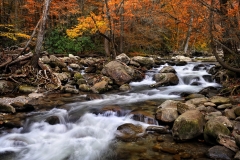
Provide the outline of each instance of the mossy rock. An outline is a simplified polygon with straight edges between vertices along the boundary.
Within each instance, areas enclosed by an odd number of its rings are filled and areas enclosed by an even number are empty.
[[[37,87],[26,85],[20,85],[18,89],[19,89],[19,92],[26,93],[31,93],[36,91],[37,89]]]
[[[230,134],[230,130],[223,124],[219,122],[214,119],[209,120],[206,124],[206,125],[204,129],[204,138],[207,143],[213,144],[217,144],[217,139],[219,134],[225,135],[229,135]]]
[[[203,132],[203,127],[205,123],[204,118],[201,112],[197,110],[189,110],[180,115],[175,121],[172,130],[172,134],[174,139],[179,141],[183,141],[192,139],[202,134]]]
[[[74,75],[74,78],[76,81],[83,78],[82,74],[80,72],[76,72]]]

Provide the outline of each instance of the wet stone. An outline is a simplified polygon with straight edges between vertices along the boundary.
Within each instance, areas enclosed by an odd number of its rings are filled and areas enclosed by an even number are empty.
[[[227,148],[223,146],[215,146],[209,149],[207,154],[209,157],[210,158],[215,159],[228,160],[232,160],[235,154],[234,152]]]
[[[50,124],[51,125],[59,124],[60,122],[59,118],[56,116],[51,116],[49,117],[44,121]]]
[[[162,147],[159,149],[163,152],[165,152],[171,154],[177,154],[180,152],[178,150],[173,148],[167,147]]]

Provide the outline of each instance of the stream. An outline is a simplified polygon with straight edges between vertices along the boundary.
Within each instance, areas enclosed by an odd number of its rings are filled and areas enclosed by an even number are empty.
[[[77,99],[83,99],[87,95],[79,95],[72,97],[76,101],[64,104],[62,107],[36,113],[32,112],[30,117],[26,121],[24,127],[19,128],[15,128],[10,131],[4,131],[0,136],[0,154],[2,154],[1,160],[111,160],[154,159],[172,159],[172,155],[166,154],[156,153],[152,150],[153,140],[157,138],[153,134],[143,138],[137,142],[125,143],[115,139],[117,127],[123,124],[128,123],[139,125],[145,128],[151,125],[158,125],[158,122],[145,117],[140,120],[134,119],[130,112],[139,108],[148,110],[153,113],[156,109],[164,100],[169,99],[181,100],[181,93],[196,93],[204,88],[212,86],[213,87],[222,87],[213,81],[207,71],[215,65],[205,63],[204,67],[199,67],[196,71],[194,67],[201,63],[191,62],[184,66],[173,66],[176,71],[180,81],[178,85],[174,86],[169,86],[154,88],[148,86],[156,82],[152,80],[153,75],[163,68],[166,64],[150,70],[146,73],[145,79],[140,82],[130,82],[132,89],[127,92],[110,93],[102,94],[103,98],[89,101],[77,101]],[[201,149],[206,150],[207,146],[193,142],[187,147],[200,151]],[[60,124],[51,125],[44,120],[52,116],[58,117]],[[102,111],[103,107],[118,107],[120,109],[116,111]],[[171,135],[161,135],[161,139],[168,139],[167,143],[177,144],[170,139]],[[130,155],[132,151],[136,155]]]

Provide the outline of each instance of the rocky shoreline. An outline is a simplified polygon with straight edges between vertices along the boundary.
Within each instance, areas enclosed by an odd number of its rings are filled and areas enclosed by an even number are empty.
[[[82,101],[101,98],[101,94],[111,91],[127,91],[131,89],[129,83],[132,81],[139,81],[143,79],[145,71],[157,65],[168,63],[172,65],[184,65],[189,61],[194,60],[188,57],[180,56],[175,57],[171,60],[164,60],[158,57],[144,57],[138,56],[130,58],[125,54],[121,54],[115,60],[111,61],[101,58],[87,58],[83,59],[76,56],[72,56],[60,58],[52,55],[45,55],[40,59],[42,66],[46,69],[39,73],[37,81],[42,85],[30,84],[18,84],[14,82],[6,80],[0,80],[0,92],[7,95],[0,99],[0,126],[5,128],[22,127],[24,121],[32,111],[36,111],[48,110],[62,105],[66,102],[75,100],[68,100],[74,95],[85,95]],[[199,137],[206,143],[212,146],[206,154],[212,159],[233,159],[237,160],[240,159],[240,120],[239,122],[240,110],[239,101],[237,97],[223,97],[218,95],[219,90],[215,88],[207,88],[196,94],[187,94],[183,95],[184,100],[167,100],[157,107],[156,111],[151,118],[168,127],[157,126],[151,126],[144,128],[130,124],[125,124],[117,129],[118,133],[117,138],[124,142],[135,141],[139,138],[149,133],[166,134],[172,135],[173,139],[178,142],[184,142],[193,140]],[[176,71],[172,67],[168,66],[163,68],[160,72],[154,75],[154,79],[156,83],[148,87],[157,87],[169,85],[177,85],[179,80],[176,75]],[[11,98],[7,97],[8,93],[12,92],[17,89],[19,93],[24,95]],[[45,121],[51,124],[59,123],[54,117]],[[149,115],[137,112],[132,112],[132,115],[149,117]],[[182,152],[175,152],[177,159],[185,158]],[[157,143],[153,149],[157,152],[164,150]],[[218,68],[218,66],[209,71],[216,76],[218,71],[213,69]],[[56,81],[51,81],[50,72]],[[104,111],[114,109],[106,107]],[[25,80],[18,78],[19,82]],[[19,76],[23,73],[19,70]],[[205,67],[203,65],[198,67]]]

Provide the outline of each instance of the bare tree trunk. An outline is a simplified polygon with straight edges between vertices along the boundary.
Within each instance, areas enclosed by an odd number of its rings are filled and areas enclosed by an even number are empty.
[[[111,57],[110,48],[110,43],[108,39],[106,38],[104,38],[104,47],[106,54],[109,58]]]
[[[184,51],[183,49],[184,53],[187,53],[189,42],[192,30],[193,17],[193,13],[192,12],[194,11],[191,10],[191,15],[189,24],[187,33],[186,38],[184,44]]]
[[[105,0],[106,12],[107,17],[109,25],[110,32],[109,30],[110,34],[109,38],[110,37],[111,48],[113,52],[113,56],[110,58],[115,58],[116,56],[116,50],[115,46],[114,37],[112,26],[112,21],[109,8],[108,4],[108,0]]]
[[[42,22],[41,20],[39,30],[37,38],[37,43],[35,49],[35,53],[31,61],[31,65],[36,68],[37,68],[38,64],[38,62],[40,55],[43,42],[44,38],[46,25],[48,12],[49,12],[49,8],[50,6],[51,0],[45,0],[44,3],[42,18]]]
[[[123,17],[124,9],[124,0],[123,0],[120,10],[120,44],[119,49],[121,53],[123,52],[123,48],[124,44],[123,45],[124,41],[124,37],[123,39],[124,35],[124,15]]]

